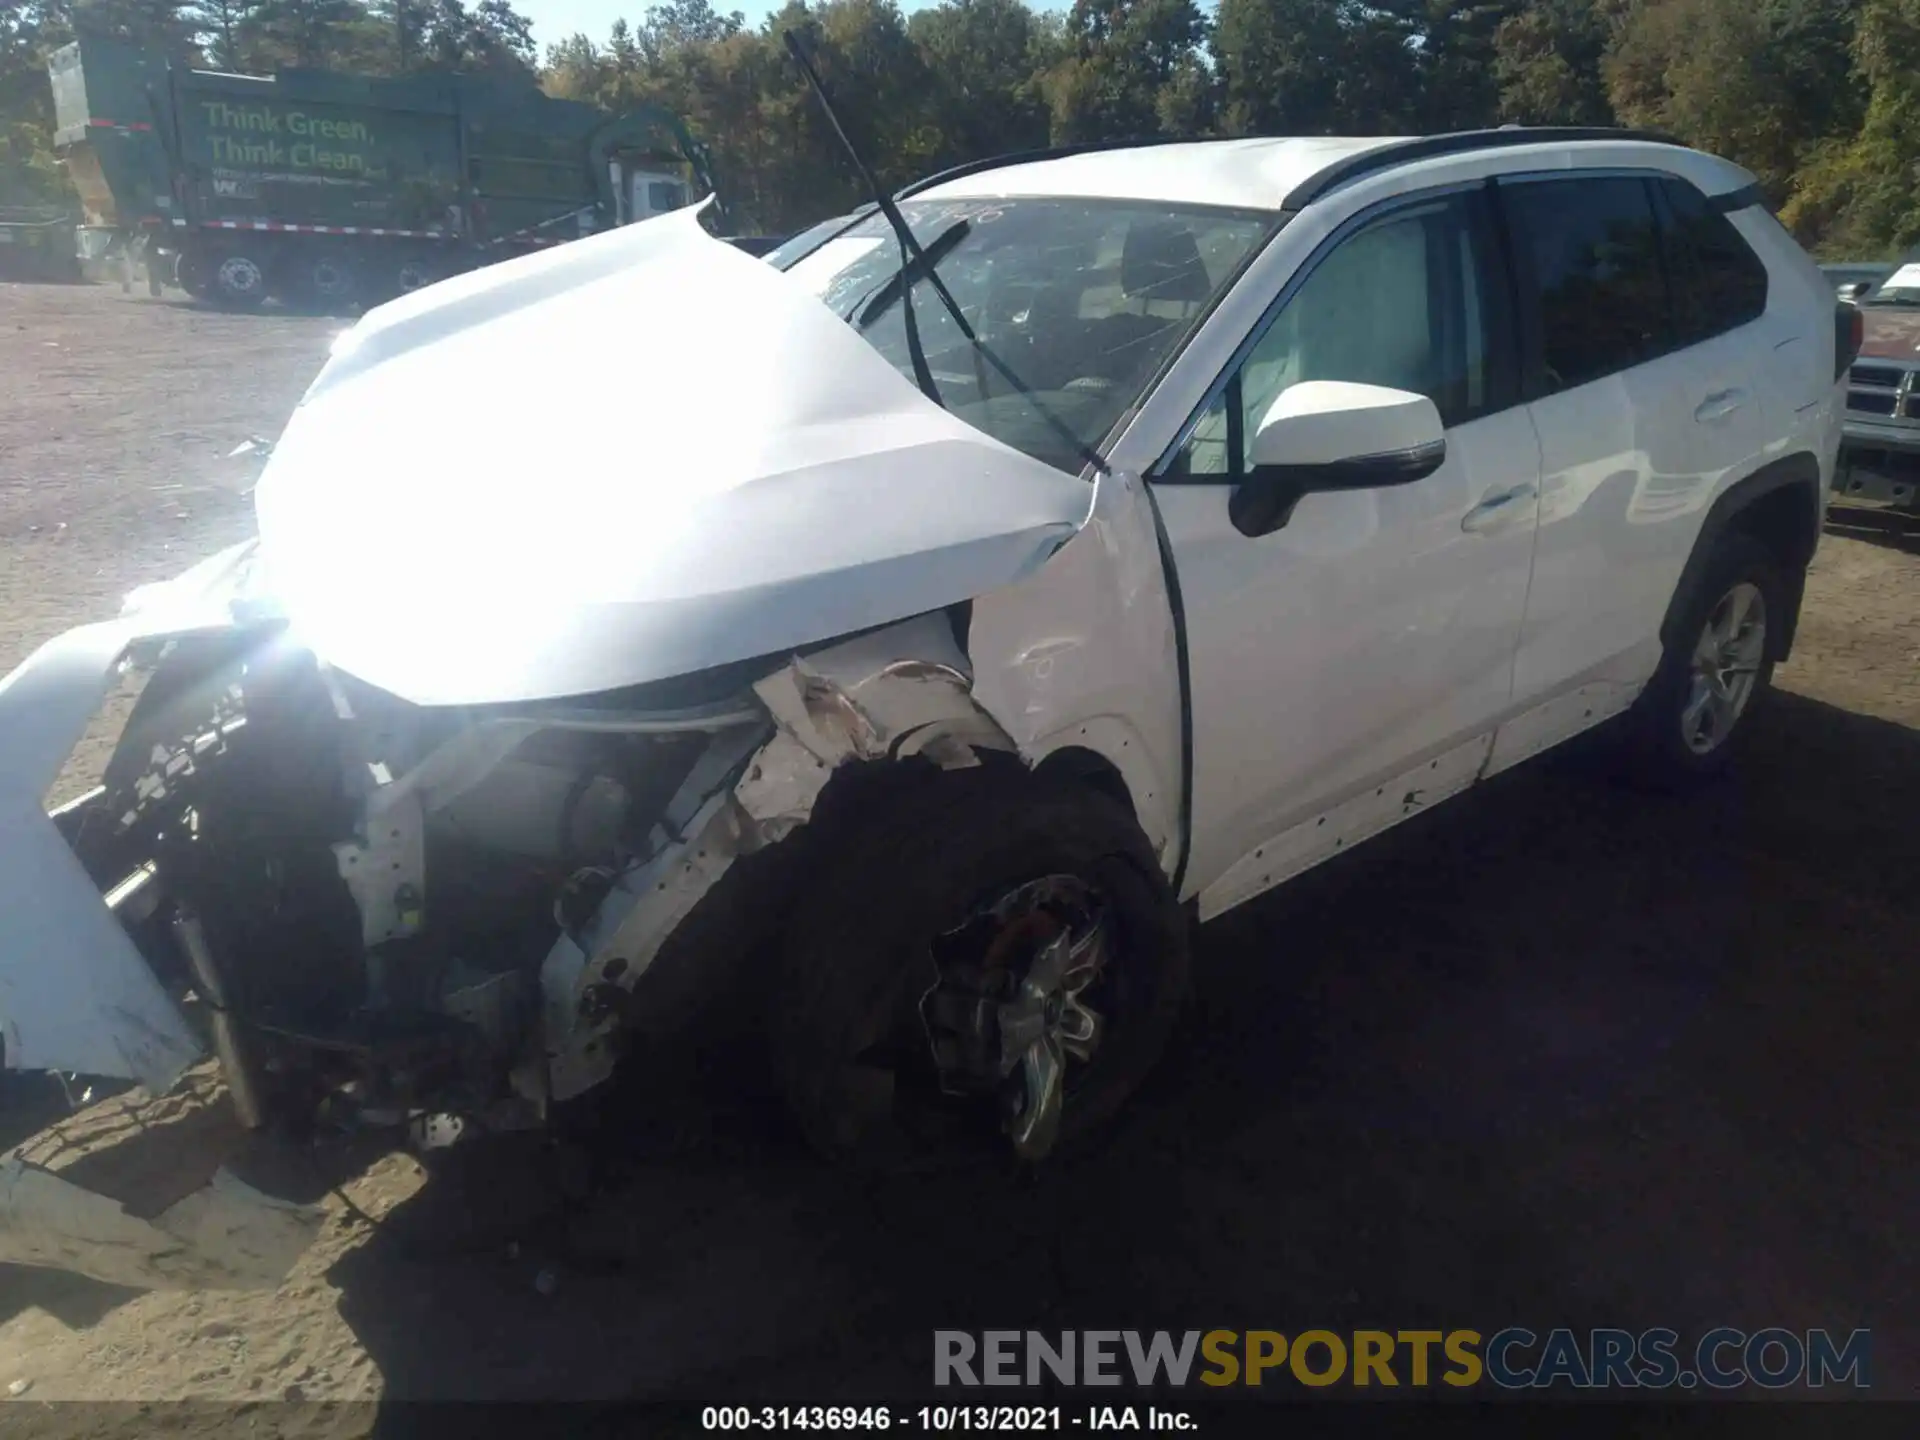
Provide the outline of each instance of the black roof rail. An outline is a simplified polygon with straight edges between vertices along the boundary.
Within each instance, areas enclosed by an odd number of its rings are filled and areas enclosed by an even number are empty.
[[[1336,187],[1362,176],[1418,160],[1482,150],[1543,143],[1601,141],[1628,141],[1684,146],[1684,142],[1664,132],[1610,127],[1505,126],[1495,129],[1473,130],[1390,142],[1332,164],[1294,188],[1282,202],[1282,210],[1296,212]]]

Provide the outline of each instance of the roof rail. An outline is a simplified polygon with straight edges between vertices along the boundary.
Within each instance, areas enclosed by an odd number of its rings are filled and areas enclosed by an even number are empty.
[[[1509,126],[1393,141],[1336,162],[1295,187],[1284,199],[1281,209],[1296,212],[1347,181],[1418,160],[1474,151],[1543,143],[1598,141],[1632,141],[1682,146],[1684,142],[1663,132],[1609,127]]]
[[[1684,142],[1664,132],[1610,127],[1509,126],[1390,141],[1330,165],[1288,193],[1280,208],[1295,212],[1336,186],[1363,175],[1421,159],[1485,149],[1553,142],[1623,140],[1684,146]],[[1299,138],[1255,134],[1229,137],[1160,136],[1096,141],[1011,152],[966,162],[911,182],[894,193],[893,199],[904,200],[942,184],[1001,168],[1106,151],[1146,148],[1172,144],[1206,143],[1210,139],[1266,139]],[[870,202],[853,213],[872,208]]]

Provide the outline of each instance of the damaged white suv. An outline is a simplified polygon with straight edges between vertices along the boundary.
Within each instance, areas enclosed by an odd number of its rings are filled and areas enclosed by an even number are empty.
[[[1545,748],[1616,716],[1648,766],[1678,777],[1721,765],[1792,634],[1837,450],[1849,336],[1821,273],[1760,205],[1751,175],[1712,157],[1626,132],[1507,130],[1420,140],[1258,139],[1087,151],[966,167],[901,195],[912,255],[883,213],[851,217],[755,261],[677,214],[448,281],[375,310],[341,340],[279,439],[257,488],[259,537],[42,648],[0,686],[0,1015],[7,1065],[126,1077],[162,1092],[211,1050],[244,1125],[316,1134],[384,1125],[423,1136],[536,1124],[744,973],[782,1083],[807,1134],[832,1152],[980,1134],[1034,1158],[1110,1116],[1154,1062],[1187,982],[1189,915],[1214,916]],[[152,672],[100,790],[48,818],[41,800],[120,668]]]

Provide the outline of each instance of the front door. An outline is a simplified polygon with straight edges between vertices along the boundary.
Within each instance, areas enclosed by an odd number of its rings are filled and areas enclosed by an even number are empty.
[[[1178,571],[1186,624],[1192,703],[1192,849],[1185,886],[1209,916],[1416,809],[1472,782],[1485,752],[1485,737],[1511,703],[1513,660],[1526,605],[1539,471],[1539,443],[1514,385],[1513,338],[1484,185],[1391,204],[1361,217],[1314,256],[1153,484]],[[1305,496],[1282,529],[1252,538],[1237,531],[1228,513],[1245,442],[1282,389],[1305,380],[1349,380],[1428,394],[1447,425],[1448,459],[1434,475],[1408,486]],[[1419,785],[1388,786],[1419,765]]]

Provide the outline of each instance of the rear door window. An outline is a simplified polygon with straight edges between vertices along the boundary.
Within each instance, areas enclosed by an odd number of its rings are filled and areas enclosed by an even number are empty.
[[[1535,339],[1538,371],[1546,394],[1574,388],[1660,356],[1672,347],[1673,337],[1660,233],[1648,184],[1642,178],[1605,176],[1502,183],[1500,190],[1513,234],[1522,284],[1535,298],[1539,332]]]

